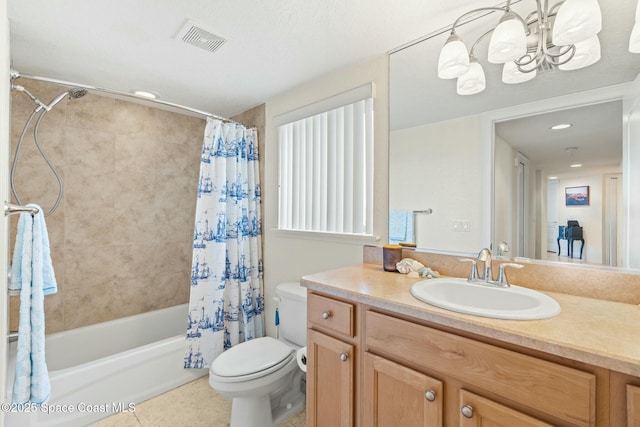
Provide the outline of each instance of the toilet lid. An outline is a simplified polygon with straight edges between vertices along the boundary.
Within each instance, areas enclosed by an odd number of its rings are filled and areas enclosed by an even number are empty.
[[[282,342],[270,337],[262,337],[239,344],[225,351],[213,361],[210,370],[216,375],[222,377],[232,377],[245,376],[267,370],[283,363],[293,357],[293,349]]]

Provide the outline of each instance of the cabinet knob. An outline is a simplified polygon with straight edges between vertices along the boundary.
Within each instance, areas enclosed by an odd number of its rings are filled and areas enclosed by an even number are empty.
[[[322,318],[326,320],[330,318],[332,315],[333,314],[329,311],[324,311],[321,316],[322,316]]]
[[[346,362],[349,356],[347,353],[343,352],[344,353],[340,353],[340,360],[344,362],[345,360]]]
[[[430,402],[434,402],[436,398],[436,394],[433,390],[429,390],[425,392],[425,398]]]
[[[472,418],[474,413],[473,408],[469,405],[464,405],[463,407],[462,405],[461,411],[462,415],[467,418]]]

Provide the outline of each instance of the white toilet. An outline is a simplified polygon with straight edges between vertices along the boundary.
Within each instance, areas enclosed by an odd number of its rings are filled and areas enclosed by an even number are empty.
[[[298,366],[296,359],[296,351],[306,345],[306,290],[298,282],[282,283],[276,287],[276,293],[279,299],[279,338],[263,337],[244,342],[225,351],[214,360],[209,371],[209,385],[222,395],[232,400],[231,427],[267,427],[276,426],[290,416],[302,410],[305,404],[304,381],[305,374]]]

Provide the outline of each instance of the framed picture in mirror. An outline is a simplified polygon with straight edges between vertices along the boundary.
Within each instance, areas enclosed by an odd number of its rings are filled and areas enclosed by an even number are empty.
[[[580,186],[576,187],[565,187],[565,206],[589,206],[589,186]]]

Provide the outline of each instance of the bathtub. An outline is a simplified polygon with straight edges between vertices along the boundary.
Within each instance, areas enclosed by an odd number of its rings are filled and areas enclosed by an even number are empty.
[[[28,412],[6,412],[6,427],[40,426],[85,426],[116,412],[135,411],[135,404],[207,374],[207,369],[183,369],[188,304],[177,306],[48,335],[46,339],[46,357],[52,391],[50,400],[39,409],[25,408]],[[15,341],[10,348],[7,390],[11,393],[15,368]],[[11,402],[10,395],[4,402]]]

